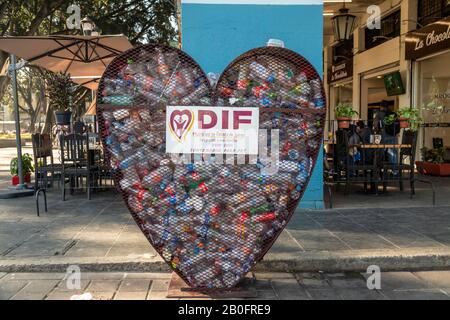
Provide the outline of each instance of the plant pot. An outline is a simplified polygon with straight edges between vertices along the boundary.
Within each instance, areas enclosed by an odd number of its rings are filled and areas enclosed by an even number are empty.
[[[425,162],[417,161],[416,164],[418,171],[422,174],[437,176],[450,176],[450,163],[445,163],[437,164],[429,162]]]
[[[399,121],[400,128],[409,128],[410,126],[409,119],[407,118],[401,117],[400,116]]]
[[[338,128],[341,129],[347,129],[351,126],[350,125],[351,118],[350,118],[340,117],[342,118],[337,118],[338,124]]]
[[[70,124],[71,120],[72,112],[70,111],[55,111],[55,118],[56,124],[61,125],[66,125]]]
[[[11,182],[13,186],[15,186],[19,184],[19,177],[20,176],[16,175],[12,177],[12,181]],[[28,173],[24,175],[24,183],[31,183],[31,175],[32,174]]]

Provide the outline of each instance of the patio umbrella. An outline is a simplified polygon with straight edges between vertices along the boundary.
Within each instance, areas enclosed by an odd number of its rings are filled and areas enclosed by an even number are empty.
[[[20,134],[19,118],[17,104],[17,85],[15,77],[15,71],[17,67],[15,61],[16,56],[25,60],[30,63],[44,68],[53,72],[61,72],[70,74],[73,82],[85,86],[92,90],[96,90],[98,86],[98,82],[107,66],[116,56],[125,51],[133,47],[125,36],[121,35],[86,36],[76,35],[55,35],[53,36],[28,36],[0,37],[0,50],[7,52],[11,55],[11,66],[14,71],[13,80],[14,101],[16,108],[16,133],[19,174],[20,183],[18,188],[23,189],[23,180],[21,159]]]
[[[117,55],[133,47],[125,35],[110,35],[92,36],[70,35],[55,35],[53,36],[26,36],[0,37],[0,50],[7,52],[25,60],[32,64],[42,67],[53,72],[58,72],[69,73],[74,82],[94,90],[98,88],[98,81],[102,75],[106,67],[112,60]]]

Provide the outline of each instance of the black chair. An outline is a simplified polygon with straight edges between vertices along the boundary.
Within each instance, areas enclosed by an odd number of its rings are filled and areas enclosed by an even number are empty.
[[[340,183],[345,183],[345,193],[348,194],[350,184],[355,183],[364,183],[364,191],[367,191],[367,187],[369,183],[374,186],[376,193],[378,189],[378,172],[373,154],[369,152],[371,150],[360,149],[356,146],[349,145],[349,133],[345,130],[337,130],[336,134],[335,163],[335,174],[338,187]],[[349,154],[358,152],[360,156],[359,160],[355,161],[351,154]]]
[[[89,140],[88,135],[72,134],[67,135],[60,135],[61,160],[62,168],[61,176],[62,188],[62,200],[65,201],[65,184],[70,182],[70,189],[72,194],[75,186],[82,185],[84,177],[88,199],[91,200],[91,191],[98,175],[98,167],[92,164],[90,157],[91,153],[89,151]]]
[[[338,183],[338,188],[340,182],[345,181],[343,178],[343,174],[346,175],[346,171],[348,160],[348,135],[347,131],[343,130],[337,130],[335,134],[336,138],[336,142],[333,151],[334,156],[333,163],[335,175],[335,179]]]
[[[324,151],[324,157],[323,162],[324,160],[323,167],[323,175],[324,185],[327,189],[329,206],[329,210],[333,208],[332,186],[336,185],[335,184],[335,177],[334,172],[330,165],[329,164],[325,150]]]
[[[38,217],[40,215],[39,206],[39,196],[41,193],[44,195],[45,209],[47,213],[47,208],[46,191],[49,185],[52,186],[56,177],[61,174],[62,166],[54,163],[52,148],[52,142],[49,134],[44,134],[36,133],[32,135],[32,143],[35,172],[35,184],[34,186],[36,203],[37,213]],[[51,178],[49,181],[49,174]]]
[[[397,163],[389,163],[385,158],[382,164],[382,168],[383,190],[386,191],[387,183],[391,181],[399,182],[400,191],[404,191],[403,182],[407,181],[410,184],[411,196],[415,194],[415,186],[414,184],[415,180],[414,176],[415,172],[415,159],[417,139],[417,131],[405,130],[402,136],[401,145],[411,145],[408,147],[402,147],[394,148],[390,151],[397,152]]]

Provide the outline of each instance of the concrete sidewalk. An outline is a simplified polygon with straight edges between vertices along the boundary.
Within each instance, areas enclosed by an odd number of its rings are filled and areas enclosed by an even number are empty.
[[[384,270],[403,270],[442,269],[450,266],[450,206],[433,207],[341,209],[321,211],[298,210],[289,224],[262,262],[258,264],[256,270],[285,271],[365,271],[368,265],[377,264]],[[68,196],[66,202],[60,201],[60,193],[55,191],[48,194],[49,213],[42,212],[40,217],[36,216],[34,198],[0,200],[0,271],[7,272],[53,271],[64,272],[68,265],[77,264],[87,271],[163,271],[168,269],[136,226],[119,195],[111,191],[97,192],[89,202],[84,193]]]

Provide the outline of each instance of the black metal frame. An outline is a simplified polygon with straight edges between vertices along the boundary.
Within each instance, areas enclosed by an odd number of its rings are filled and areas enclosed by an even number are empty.
[[[233,287],[252,266],[263,258],[293,214],[305,190],[321,149],[326,108],[322,82],[316,70],[306,59],[291,50],[273,47],[259,48],[246,52],[228,65],[213,91],[205,74],[194,60],[183,52],[169,47],[157,45],[144,45],[130,50],[115,58],[106,70],[99,86],[97,101],[97,114],[105,152],[118,187],[133,217],[149,241],[160,255],[183,280],[202,291]],[[297,156],[284,154],[282,160],[292,159],[290,169],[285,162],[280,168],[284,178],[262,179],[253,176],[251,171],[260,169],[254,164],[232,166],[220,163],[210,164],[205,161],[194,165],[194,172],[188,172],[187,166],[172,160],[165,152],[164,119],[167,105],[184,106],[241,106],[247,102],[260,109],[260,128],[284,129],[277,122],[288,121],[281,143],[292,143],[290,150],[299,152]],[[248,220],[246,210],[252,210],[262,203],[269,220],[257,220],[261,216],[257,210],[254,218]],[[254,87],[274,93],[266,104],[254,91]],[[196,255],[197,243],[210,247],[211,255]],[[165,91],[169,83],[187,90],[183,93],[174,93]],[[206,191],[196,190],[196,178],[210,185]],[[221,210],[221,214],[209,217],[209,210],[203,207]],[[231,101],[229,91],[241,98],[236,105]],[[222,260],[233,264],[232,270],[223,268],[220,264]],[[200,206],[198,210],[190,206],[188,199]],[[198,274],[198,268],[209,270],[209,274]],[[171,223],[172,219],[186,219],[181,223]],[[276,193],[269,190],[274,186],[280,188]],[[207,217],[207,221],[199,225],[199,220]],[[166,192],[166,184],[174,188]],[[295,96],[299,89],[303,97]],[[246,85],[238,85],[242,78]],[[197,228],[209,230],[206,234]],[[171,193],[176,199],[166,196]],[[215,229],[219,225],[223,230]],[[171,221],[160,221],[167,218]]]

